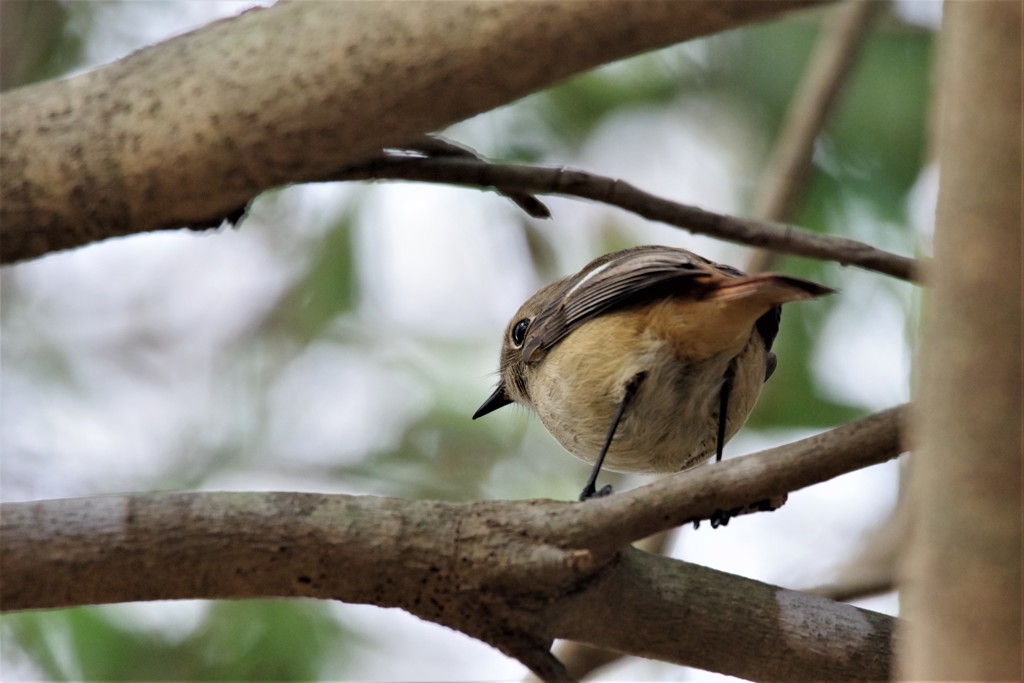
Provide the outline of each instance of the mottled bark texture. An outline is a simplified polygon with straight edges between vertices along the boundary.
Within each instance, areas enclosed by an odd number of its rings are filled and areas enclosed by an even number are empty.
[[[601,647],[759,680],[879,680],[889,677],[892,618],[629,548],[629,543],[659,530],[767,499],[899,455],[904,409],[892,409],[793,444],[667,477],[649,486],[582,503],[551,501],[492,501],[460,504],[372,497],[287,493],[202,493],[148,494],[6,504],[0,507],[0,605],[5,611],[127,601],[190,598],[309,597],[396,607],[479,638],[523,662],[545,680],[567,679],[549,650],[553,638],[564,637]]]
[[[239,213],[260,192],[280,185],[318,180],[389,145],[395,145],[529,94],[574,74],[623,57],[772,17],[817,0],[736,1],[702,0],[595,0],[588,2],[497,0],[463,0],[451,2],[282,2],[270,8],[256,9],[142,50],[122,60],[74,78],[24,87],[4,94],[0,154],[0,262],[13,262],[115,236],[160,229],[214,227]]]

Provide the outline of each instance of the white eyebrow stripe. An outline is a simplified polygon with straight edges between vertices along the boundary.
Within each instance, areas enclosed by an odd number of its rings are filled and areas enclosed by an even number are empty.
[[[619,259],[613,259],[595,268],[589,272],[568,290],[563,298],[563,299],[569,296],[578,289],[586,282],[597,274],[615,264]]]

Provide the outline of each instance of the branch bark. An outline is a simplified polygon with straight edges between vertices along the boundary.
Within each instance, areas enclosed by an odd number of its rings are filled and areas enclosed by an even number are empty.
[[[922,456],[912,464],[910,486],[913,527],[902,578],[904,609],[914,627],[906,630],[901,673],[911,680],[1022,680],[1022,364],[1022,147],[1022,5],[1014,2],[946,3],[940,47],[937,151],[941,168],[932,278],[934,289],[927,301],[916,387],[921,403],[914,415],[914,438]]]
[[[69,79],[30,86],[4,94],[0,156],[0,262],[12,262],[110,237],[151,230],[215,226],[237,213],[258,193],[280,185],[316,179],[390,146],[513,100],[602,63],[775,16],[820,0],[737,1],[695,0],[690,2],[605,0],[583,3],[470,0],[444,3],[329,3],[281,2],[271,8],[254,10],[143,50],[103,68]]]
[[[554,615],[559,632],[572,639],[619,652],[691,665],[698,660],[701,668],[755,681],[838,680],[878,681],[889,680],[893,620],[888,616],[682,562],[629,549],[607,570],[601,573],[588,591],[571,595]],[[589,623],[612,623],[620,634],[612,638],[607,630],[595,630]],[[840,632],[849,640],[838,638]],[[747,653],[737,659],[737,652]]]
[[[876,680],[888,677],[890,618],[661,557],[621,549],[655,531],[776,496],[899,455],[902,409],[892,409],[793,444],[672,476],[636,490],[582,504],[544,500],[453,503],[298,493],[203,493],[147,494],[0,505],[0,602],[4,611],[126,601],[189,598],[311,597],[396,607],[474,636],[521,660],[546,680],[568,680],[548,652],[553,638],[564,637],[605,648],[762,680],[813,679]],[[719,647],[727,639],[744,647]]]

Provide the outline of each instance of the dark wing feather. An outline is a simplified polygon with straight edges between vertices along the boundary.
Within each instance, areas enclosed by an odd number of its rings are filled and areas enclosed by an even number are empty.
[[[720,267],[686,250],[655,246],[644,246],[616,253],[595,260],[574,277],[568,279],[550,304],[534,320],[521,356],[528,362],[534,359],[535,354],[549,349],[582,324],[609,310],[697,287],[715,277]],[[729,276],[742,276],[740,272],[730,268],[734,272],[719,273]]]
[[[766,350],[771,350],[774,341],[778,333],[780,325],[782,311],[781,306],[773,306],[769,311],[762,315],[756,322],[755,327],[764,341],[766,346]]]

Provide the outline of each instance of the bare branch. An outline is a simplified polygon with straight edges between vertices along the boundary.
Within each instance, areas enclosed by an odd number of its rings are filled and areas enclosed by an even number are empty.
[[[500,164],[457,158],[414,158],[385,155],[329,175],[322,180],[412,180],[499,189],[503,193],[555,194],[584,198],[619,207],[646,218],[721,239],[789,254],[832,261],[845,265],[852,265],[906,280],[918,281],[920,275],[920,264],[912,258],[897,255],[851,239],[811,232],[797,226],[735,217],[664,199],[643,191],[623,181],[568,168],[550,168],[513,164]]]
[[[836,680],[867,681],[890,680],[894,620],[888,616],[723,573],[696,565],[628,549],[605,571],[601,572],[587,590],[569,596],[553,614],[558,632],[571,639],[610,650],[692,666],[726,674],[754,681]],[[608,637],[606,630],[593,628],[594,623],[612,623],[619,637]]]
[[[538,500],[456,503],[297,493],[200,493],[152,494],[3,504],[0,508],[2,609],[18,610],[125,601],[191,598],[311,597],[396,607],[476,637],[527,663],[539,677],[561,681],[559,669],[536,653],[558,637],[728,673],[774,679],[791,677],[795,660],[811,678],[885,678],[889,651],[862,633],[868,628],[886,643],[892,620],[740,578],[658,557],[621,551],[628,543],[655,531],[764,499],[894,457],[899,451],[899,427],[903,409],[893,409],[794,444],[675,475],[640,489],[583,503]],[[722,632],[746,647],[717,648]],[[819,620],[827,618],[836,628],[823,635]],[[667,583],[641,587],[657,574]],[[674,601],[686,599],[687,608],[681,611]],[[822,637],[832,644],[820,653]],[[750,612],[737,619],[738,606]],[[682,631],[690,645],[678,643]]]
[[[108,66],[69,79],[38,84],[4,93],[0,155],[0,260],[6,263],[101,239],[152,230],[217,226],[266,189],[316,179],[383,149],[511,101],[603,63],[771,17],[818,0],[735,1],[594,0],[590,2],[473,0],[441,3],[345,2],[282,2],[215,23],[135,53]]]
[[[430,158],[455,158],[470,159],[482,162],[486,161],[480,154],[470,148],[438,134],[429,134],[421,137],[411,143],[400,147],[399,151],[413,151]],[[505,193],[498,191],[518,206],[530,217],[540,219],[546,219],[552,217],[549,208],[532,195],[513,192]]]
[[[819,585],[804,592],[833,600],[845,602],[881,595],[896,590],[896,582],[894,572],[879,568],[878,572],[871,574],[865,572],[841,581]]]
[[[568,680],[551,658],[541,655],[540,643],[556,635],[619,651],[761,680],[810,679],[881,680],[888,677],[892,618],[697,566],[632,550],[600,560],[586,549],[555,548],[540,535],[556,537],[563,522],[586,511],[587,504],[538,501],[461,505],[308,494],[196,493],[161,494],[6,505],[4,512],[4,609],[52,603],[53,594],[75,602],[82,596],[103,601],[173,598],[312,597],[399,607],[478,638],[527,664],[543,680]],[[726,640],[744,647],[721,647]]]
[[[791,104],[779,136],[764,171],[752,212],[759,219],[774,221],[791,221],[811,164],[815,141],[838,100],[874,19],[886,4],[876,1],[848,0],[831,12],[818,40],[807,71]],[[771,269],[777,257],[777,252],[761,249],[752,255],[746,268],[748,272],[761,272]]]
[[[835,600],[849,601],[898,590],[897,565],[906,546],[911,532],[910,509],[905,496],[901,496],[900,502],[890,516],[869,533],[860,539],[860,547],[855,556],[840,569],[829,583],[805,590],[810,593]]]
[[[587,543],[597,547],[604,543],[617,547],[660,530],[702,519],[711,519],[716,512],[728,512],[775,498],[851,471],[892,460],[905,451],[900,435],[906,412],[905,405],[883,411],[820,434],[775,448],[669,476],[644,487],[589,502],[593,509],[593,524],[589,527],[596,537]]]
[[[597,670],[622,658],[622,653],[597,648],[574,641],[563,641],[557,649],[556,654],[572,677],[578,680],[583,680]],[[669,529],[650,536],[635,543],[634,547],[650,554],[663,555],[677,535],[678,529]],[[532,676],[524,680],[528,683],[538,680]]]

